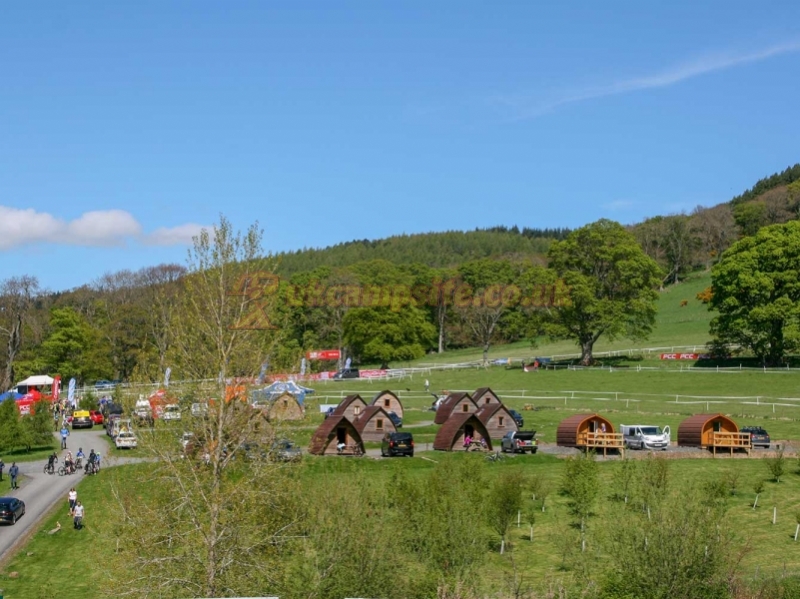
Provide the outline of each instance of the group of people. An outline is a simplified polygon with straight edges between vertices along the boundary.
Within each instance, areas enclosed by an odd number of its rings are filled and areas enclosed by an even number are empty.
[[[81,502],[77,500],[77,491],[73,486],[68,493],[69,514],[73,519],[74,529],[79,530],[83,528],[84,507]]]
[[[80,447],[73,460],[72,452],[67,451],[64,461],[64,466],[68,474],[72,474],[83,466],[83,461],[86,457],[82,449]],[[87,473],[92,469],[99,472],[100,466],[100,454],[95,452],[93,448],[89,454],[85,469]],[[55,465],[58,461],[58,454],[54,451],[48,458],[48,469],[51,474],[55,472]]]
[[[481,437],[478,439],[467,433],[464,438],[464,447],[468,452],[474,444],[477,449],[478,445],[481,449],[485,449],[488,447],[485,438]]]

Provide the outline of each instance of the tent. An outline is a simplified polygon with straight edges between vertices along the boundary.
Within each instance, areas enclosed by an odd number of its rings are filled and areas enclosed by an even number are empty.
[[[54,382],[54,379],[46,375],[34,375],[36,376],[31,376],[16,384],[15,387],[19,388],[20,386],[31,387],[51,386]]]
[[[255,404],[260,403],[269,402],[275,399],[284,393],[289,393],[293,395],[301,405],[303,405],[306,394],[313,394],[315,390],[299,385],[294,381],[289,381],[277,381],[264,388],[257,390],[251,392],[251,402]]]
[[[9,399],[17,400],[22,399],[23,395],[14,391],[8,391],[8,392],[1,394],[0,395],[0,401],[3,401]]]

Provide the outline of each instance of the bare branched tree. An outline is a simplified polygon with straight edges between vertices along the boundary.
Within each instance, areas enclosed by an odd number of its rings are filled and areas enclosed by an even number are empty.
[[[261,231],[254,225],[244,234],[236,233],[224,217],[215,228],[196,237],[190,256],[188,273],[182,278],[181,305],[169,321],[174,328],[171,341],[180,359],[174,370],[185,378],[206,380],[180,388],[183,424],[178,431],[157,420],[153,431],[141,431],[141,443],[152,459],[140,468],[139,488],[146,487],[148,493],[133,497],[118,490],[118,499],[124,515],[123,524],[108,530],[109,535],[125,535],[116,558],[127,566],[110,569],[114,596],[162,597],[258,595],[275,588],[281,549],[298,534],[295,528],[300,508],[290,467],[272,459],[271,448],[277,434],[262,414],[247,403],[247,383],[241,377],[254,377],[274,335],[270,320],[273,281],[268,272],[269,261],[261,255]],[[181,448],[180,431],[193,433],[185,448]],[[118,488],[131,488],[129,483]]]
[[[0,384],[0,389],[6,390],[14,383],[14,363],[22,345],[23,327],[30,312],[33,302],[39,293],[39,283],[37,277],[27,276],[9,278],[0,284],[0,332],[3,336],[6,346],[5,366]]]

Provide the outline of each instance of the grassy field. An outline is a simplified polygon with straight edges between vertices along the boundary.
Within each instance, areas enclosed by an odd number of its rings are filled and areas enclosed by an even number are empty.
[[[7,599],[42,599],[52,597],[69,597],[73,599],[94,599],[104,586],[103,557],[114,551],[112,538],[99,533],[97,524],[100,519],[109,520],[116,511],[111,492],[112,486],[125,487],[133,479],[130,470],[139,466],[106,468],[101,475],[84,480],[79,487],[79,496],[86,507],[86,529],[77,532],[70,526],[65,505],[59,505],[22,551],[6,565],[0,577],[0,585]],[[739,476],[738,493],[728,498],[728,519],[745,553],[740,572],[746,577],[800,573],[799,545],[793,541],[796,514],[800,508],[800,477],[792,460],[789,471],[781,483],[767,482],[756,510],[752,508],[754,482],[770,477],[763,460],[696,459],[671,461],[669,477],[672,501],[679,501],[682,491],[694,485],[728,476],[735,470]],[[479,456],[462,454],[432,454],[438,462],[471,459],[488,484],[505,469],[518,469],[528,476],[539,476],[549,489],[544,512],[537,516],[532,543],[529,538],[529,528],[513,526],[509,536],[510,552],[501,557],[496,549],[497,537],[488,544],[481,561],[487,587],[501,584],[511,572],[509,557],[513,555],[517,569],[528,582],[570,578],[573,574],[569,567],[564,568],[565,556],[576,549],[564,540],[574,535],[566,499],[558,493],[565,461],[548,455],[514,456],[495,464],[488,463]],[[321,458],[306,457],[299,468],[306,485],[347,484],[348,479],[366,473],[371,481],[390,484],[394,473],[404,472],[412,476],[425,476],[436,465],[429,460],[400,458],[389,460]],[[605,560],[603,540],[614,533],[614,527],[609,525],[607,514],[614,506],[614,476],[620,462],[600,462],[602,490],[589,525],[591,559]],[[59,520],[64,528],[52,536],[46,532],[54,527]],[[777,525],[771,523],[773,506],[779,511]],[[128,488],[127,493],[139,493],[141,489]]]
[[[595,352],[603,352],[642,348],[685,346],[704,346],[709,340],[709,324],[713,315],[703,303],[696,299],[696,294],[712,284],[709,272],[696,275],[677,285],[669,287],[660,293],[655,328],[649,339],[639,342],[623,339],[611,340],[601,337],[595,345]],[[490,349],[490,358],[531,358],[535,356],[546,356],[574,354],[580,350],[572,340],[550,341],[545,338],[537,339],[535,347],[528,341],[496,346]],[[482,351],[476,347],[429,355],[417,361],[400,364],[391,364],[395,367],[473,361],[482,359]],[[680,306],[684,299],[688,303],[684,306]]]

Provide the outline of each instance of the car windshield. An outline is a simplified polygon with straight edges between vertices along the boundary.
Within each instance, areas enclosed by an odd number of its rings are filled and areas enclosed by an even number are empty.
[[[662,434],[662,431],[660,427],[641,427],[640,429],[643,435],[652,436],[657,436]]]
[[[405,433],[407,434],[395,434],[393,437],[394,440],[401,441],[405,441],[411,439],[411,434],[409,433]]]

